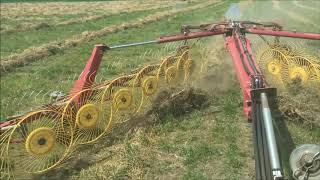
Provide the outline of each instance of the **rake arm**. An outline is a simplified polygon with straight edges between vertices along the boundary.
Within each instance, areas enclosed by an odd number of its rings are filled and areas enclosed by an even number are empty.
[[[250,28],[245,30],[247,31],[245,32],[252,34],[264,35],[280,37],[285,37],[298,38],[314,40],[320,40],[320,34],[318,33],[310,33],[304,32],[288,31],[278,30],[260,29]]]

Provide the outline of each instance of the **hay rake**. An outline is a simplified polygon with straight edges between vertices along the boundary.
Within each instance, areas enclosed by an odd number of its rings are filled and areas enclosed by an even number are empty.
[[[285,88],[289,85],[297,81],[299,85],[303,87],[311,87],[320,85],[319,77],[320,79],[319,68],[318,69],[320,60],[313,56],[307,54],[300,49],[296,49],[292,47],[278,42],[278,43],[271,44],[259,51],[257,58],[260,65],[261,69],[267,78],[269,83],[271,83],[277,87]]]
[[[95,142],[110,131],[113,125],[118,123],[122,123],[139,113],[143,112],[161,87],[167,85],[171,87],[176,86],[186,80],[192,71],[185,68],[191,68],[189,56],[189,46],[182,46],[177,49],[174,55],[164,58],[160,64],[148,65],[129,74],[118,77],[112,80],[103,82],[98,84],[94,84],[95,76],[101,60],[104,46],[96,46],[92,54],[79,78],[75,83],[68,96],[66,96],[25,115],[15,117],[11,120],[1,123],[1,170],[2,178],[7,178],[14,177],[13,168],[19,166],[19,170],[30,173],[42,173],[54,168],[65,161],[74,151],[78,145],[91,144]]]
[[[1,138],[1,170],[9,176],[12,169],[11,161],[14,157],[10,147],[17,143],[21,145],[21,150],[27,152],[25,157],[33,157],[37,161],[41,161],[41,165],[21,168],[25,171],[36,173],[40,173],[53,168],[66,159],[77,145],[95,142],[110,130],[113,124],[125,122],[144,109],[144,104],[151,101],[153,96],[162,88],[167,87],[171,88],[187,84],[196,64],[190,57],[189,45],[178,48],[175,54],[164,59],[160,64],[150,65],[136,71],[132,74],[122,76],[110,81],[95,85],[94,81],[104,52],[108,50],[148,44],[165,43],[218,35],[223,35],[225,40],[225,46],[231,56],[242,91],[243,97],[243,110],[245,115],[252,124],[255,156],[255,170],[257,179],[284,179],[275,136],[269,102],[273,102],[276,96],[276,88],[269,87],[262,72],[268,77],[268,73],[275,76],[276,80],[272,81],[282,85],[297,78],[301,80],[302,85],[308,84],[309,80],[319,80],[319,64],[308,56],[285,45],[280,44],[279,37],[287,37],[320,40],[320,34],[288,31],[284,31],[281,26],[275,23],[260,23],[245,21],[227,21],[219,23],[205,24],[198,26],[182,26],[181,34],[161,37],[157,40],[114,46],[96,45],[86,65],[79,78],[75,83],[68,96],[49,107],[45,106],[38,111],[38,115],[28,114],[0,124],[3,131]],[[319,145],[303,145],[292,152],[290,160],[294,178],[299,179],[306,177],[313,179],[319,178]],[[258,62],[253,55],[250,40],[246,37],[247,33],[252,34],[276,36],[276,44],[269,44],[267,48],[259,53]],[[44,160],[53,150],[57,143],[66,148],[55,161]],[[50,118],[49,122],[39,123],[33,128],[23,128],[40,121],[42,117]],[[16,141],[15,136],[23,136],[20,140]],[[47,116],[51,108],[53,115]],[[202,64],[201,69],[205,69]],[[36,157],[33,152],[37,152]]]

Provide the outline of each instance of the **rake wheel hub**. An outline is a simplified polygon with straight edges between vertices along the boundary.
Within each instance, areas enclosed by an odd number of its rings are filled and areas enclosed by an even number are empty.
[[[147,96],[149,96],[155,94],[157,91],[158,85],[158,81],[156,77],[150,77],[146,78],[143,82],[143,93]]]
[[[289,76],[290,74],[290,79],[292,80],[299,79],[301,80],[301,84],[305,84],[308,81],[309,77],[308,73],[301,67],[293,67],[292,70],[291,69]]]
[[[130,104],[131,106],[132,100],[132,94],[130,90],[125,88],[123,89],[119,89],[121,90],[117,91],[114,97],[113,106],[114,104],[115,109],[121,110],[125,110],[125,109],[129,108]]]
[[[166,71],[165,77],[166,81],[170,84],[175,82],[178,78],[178,74],[177,69],[175,66],[170,66],[172,67],[169,67]]]
[[[189,59],[185,62],[184,67],[185,76],[184,79],[185,81],[188,80],[188,79],[190,76],[192,72],[192,69],[193,63],[191,59]]]
[[[46,154],[52,150],[55,144],[55,135],[54,131],[50,128],[44,127],[40,127],[42,128],[38,128],[32,131],[27,137],[25,145],[27,152],[33,155],[42,155]]]
[[[92,104],[87,104],[83,106],[78,110],[76,117],[76,123],[80,128],[89,129],[95,127],[96,124],[98,120],[99,116],[99,110],[96,105]]]
[[[276,61],[278,60],[274,60],[270,61],[267,65],[268,72],[269,72],[274,75],[279,75],[281,70],[281,65]]]

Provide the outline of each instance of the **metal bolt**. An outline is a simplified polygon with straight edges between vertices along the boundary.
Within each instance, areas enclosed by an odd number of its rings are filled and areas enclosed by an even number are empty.
[[[46,139],[45,138],[41,138],[38,140],[38,144],[41,145],[45,145],[46,141]]]

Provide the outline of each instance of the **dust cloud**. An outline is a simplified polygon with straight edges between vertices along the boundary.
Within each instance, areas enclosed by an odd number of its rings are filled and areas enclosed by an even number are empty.
[[[209,50],[206,55],[207,59],[203,61],[207,61],[205,67],[206,65],[206,70],[196,82],[195,87],[202,89],[206,91],[211,94],[224,94],[233,89],[238,87],[238,85],[232,63],[232,60],[230,56],[223,46],[224,42],[222,38],[217,39],[213,39],[208,45]]]

